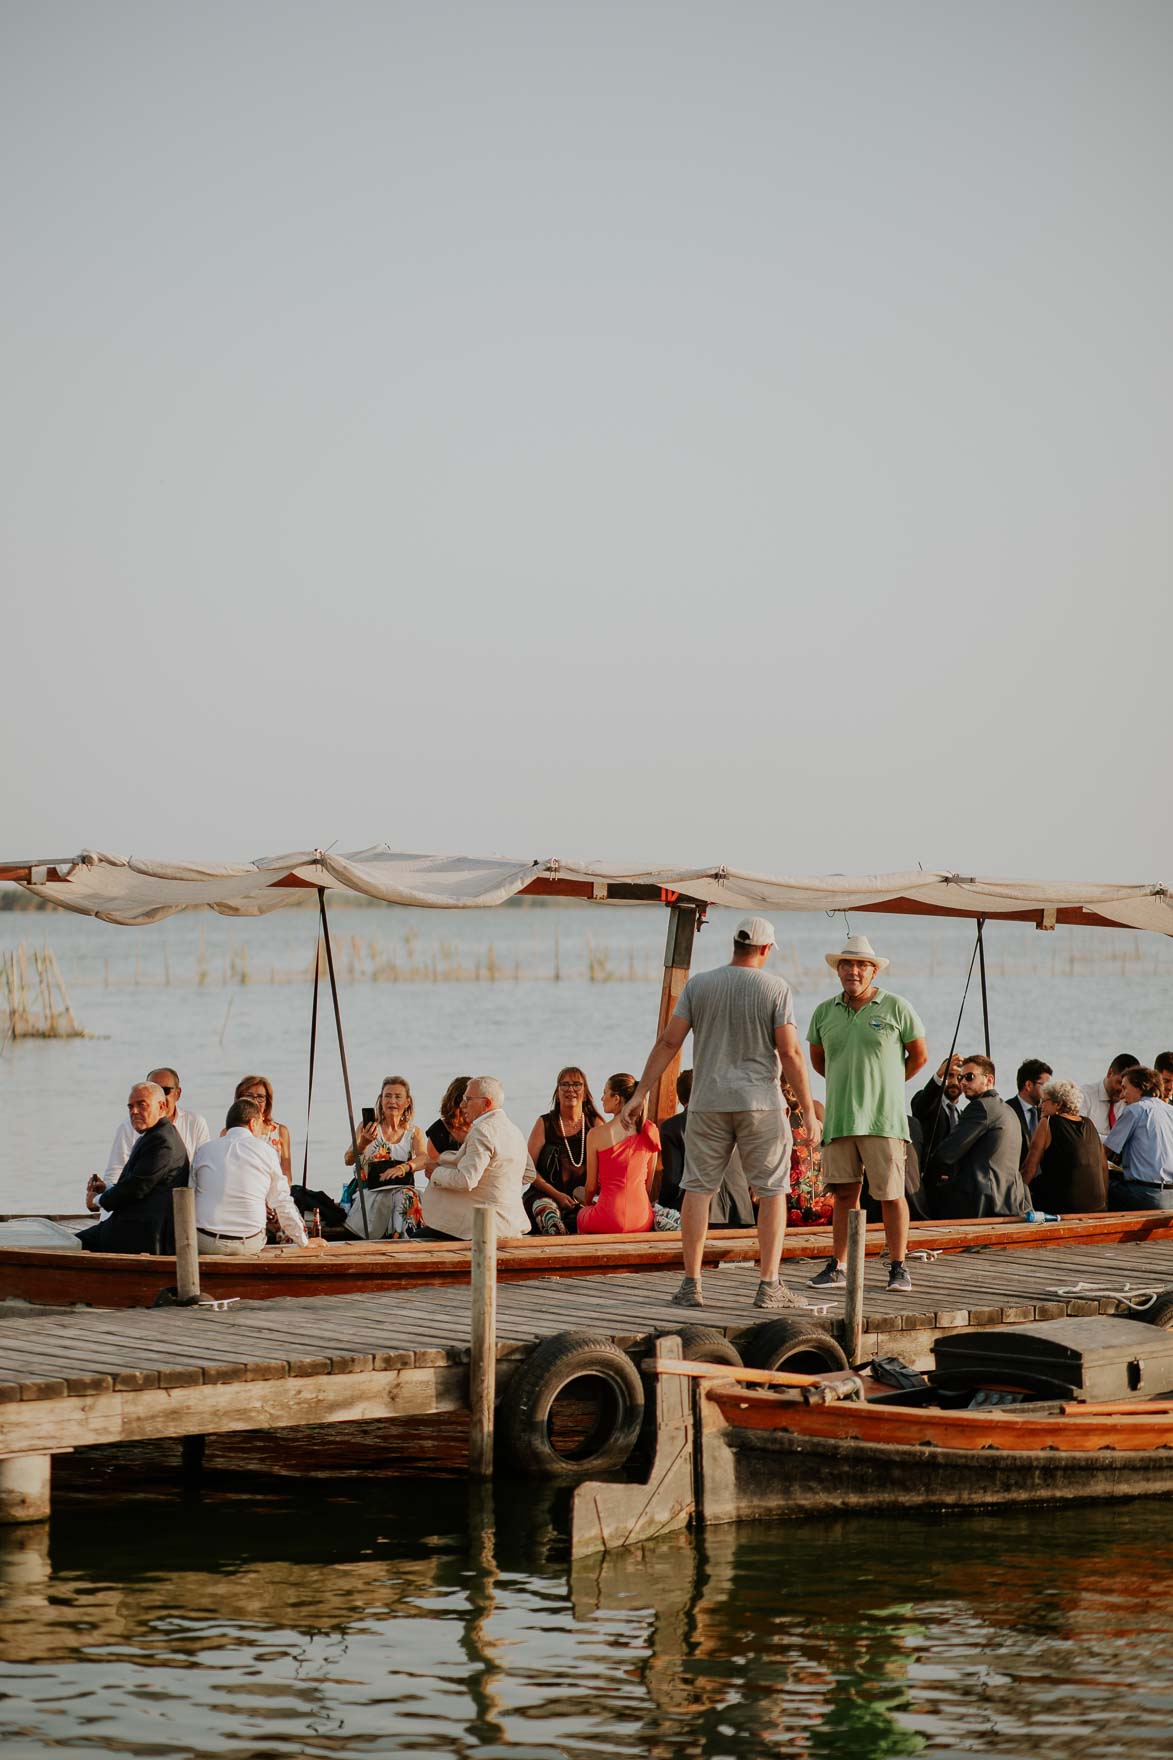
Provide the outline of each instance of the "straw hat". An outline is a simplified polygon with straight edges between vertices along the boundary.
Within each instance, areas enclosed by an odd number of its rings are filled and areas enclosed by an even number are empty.
[[[825,960],[829,967],[836,971],[840,960],[864,960],[873,964],[878,974],[888,968],[890,961],[877,955],[872,947],[869,939],[861,933],[849,936],[841,951],[825,954]]]

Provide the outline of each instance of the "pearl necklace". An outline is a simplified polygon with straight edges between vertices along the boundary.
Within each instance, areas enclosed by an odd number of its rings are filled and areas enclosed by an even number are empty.
[[[575,1159],[570,1144],[570,1138],[563,1129],[561,1118],[557,1120],[558,1130],[566,1149],[568,1157],[572,1166],[576,1171],[582,1168],[585,1157],[585,1144],[586,1122],[584,1111],[580,1128],[580,1157]]]

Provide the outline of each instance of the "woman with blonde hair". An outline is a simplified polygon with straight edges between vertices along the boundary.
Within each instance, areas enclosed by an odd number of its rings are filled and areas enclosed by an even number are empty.
[[[274,1091],[271,1081],[263,1075],[247,1075],[237,1083],[234,1096],[235,1101],[245,1098],[253,1100],[262,1107],[262,1114],[265,1127],[265,1138],[277,1151],[285,1177],[292,1186],[291,1148],[289,1131],[285,1125],[273,1119]]]
[[[359,1157],[358,1175],[343,1194],[344,1203],[351,1197],[346,1226],[349,1232],[366,1239],[395,1239],[410,1236],[421,1220],[413,1175],[428,1165],[424,1131],[413,1124],[414,1104],[409,1084],[403,1076],[389,1076],[383,1079],[371,1118],[363,1122],[356,1134]],[[354,1166],[353,1145],[344,1152],[345,1165]],[[365,1188],[365,1205],[358,1192],[360,1182]]]
[[[577,1214],[578,1233],[636,1233],[652,1231],[657,1222],[651,1195],[660,1145],[659,1127],[647,1121],[645,1099],[638,1130],[634,1134],[619,1120],[620,1111],[636,1090],[638,1080],[629,1073],[619,1073],[608,1079],[601,1101],[610,1121],[596,1124],[586,1137],[587,1175],[584,1206]]]

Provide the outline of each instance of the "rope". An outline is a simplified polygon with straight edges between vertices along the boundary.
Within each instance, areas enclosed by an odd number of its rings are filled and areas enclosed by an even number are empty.
[[[1127,1282],[1120,1289],[1080,1282],[1075,1285],[1056,1289],[1050,1292],[1061,1298],[1100,1298],[1116,1300],[1134,1312],[1142,1312],[1153,1306],[1161,1292],[1161,1288],[1142,1288],[1134,1290]]]

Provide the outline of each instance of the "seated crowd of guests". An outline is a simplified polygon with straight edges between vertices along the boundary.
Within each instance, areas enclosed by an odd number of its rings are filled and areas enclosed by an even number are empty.
[[[923,1218],[962,1219],[996,1215],[1083,1213],[1107,1210],[1173,1209],[1173,1052],[1165,1051],[1146,1067],[1131,1053],[1117,1054],[1100,1080],[1081,1085],[1069,1080],[1054,1080],[1051,1065],[1039,1058],[1025,1060],[1016,1071],[1016,1094],[1007,1102],[997,1093],[995,1064],[983,1055],[947,1058],[911,1102],[907,1180],[910,1208]]]
[[[198,1246],[202,1256],[254,1254],[268,1242],[308,1245],[306,1217],[334,1238],[468,1240],[476,1205],[493,1207],[501,1234],[626,1234],[678,1228],[691,1070],[677,1078],[680,1112],[659,1127],[643,1116],[633,1132],[619,1117],[638,1084],[624,1071],[609,1077],[596,1104],[585,1072],[576,1065],[559,1070],[549,1108],[536,1119],[527,1139],[505,1113],[502,1085],[493,1077],[455,1077],[444,1092],[436,1119],[425,1131],[416,1121],[411,1084],[402,1076],[387,1076],[341,1157],[350,1175],[339,1197],[293,1182],[289,1131],[273,1117],[274,1087],[264,1075],[242,1077],[217,1138],[200,1115],[182,1108],[179,1074],[164,1065],[133,1086],[103,1174],[90,1177],[86,1207],[103,1218],[79,1235],[83,1247],[93,1251],[167,1253],[174,1251],[171,1190],[182,1183],[194,1187]],[[911,1102],[905,1188],[914,1216],[946,1219],[1139,1209],[1173,1209],[1173,1052],[1161,1052],[1149,1068],[1127,1053],[1113,1058],[1102,1080],[1084,1085],[1053,1078],[1052,1066],[1037,1057],[1018,1066],[1015,1095],[1007,1102],[997,1093],[994,1062],[983,1055],[947,1058]],[[713,1227],[748,1227],[754,1223],[754,1203],[735,1150],[713,1205]],[[789,1094],[797,1161],[809,1160],[794,1097]]]

